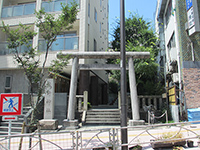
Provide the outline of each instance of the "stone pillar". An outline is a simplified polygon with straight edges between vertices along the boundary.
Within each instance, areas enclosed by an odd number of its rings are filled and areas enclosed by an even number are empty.
[[[133,59],[131,56],[128,61],[130,62],[128,62],[129,64],[129,76],[130,92],[131,100],[132,116],[132,120],[129,121],[129,125],[131,126],[133,125],[137,125],[144,124],[144,121],[143,120],[139,120],[140,118],[139,109],[139,105],[137,91],[136,80],[134,66]]]
[[[75,120],[75,113],[76,97],[77,84],[78,72],[78,67],[79,63],[78,62],[79,60],[76,56],[73,60],[72,65],[71,75],[70,88],[69,96],[68,107],[68,112],[67,119],[63,120],[63,127],[66,128],[70,129],[74,129],[78,128],[78,120]]]
[[[73,60],[72,65],[71,76],[70,87],[68,107],[68,118],[66,119],[73,120],[75,119],[75,113],[76,97],[77,84],[78,72],[78,59],[76,56]]]
[[[44,111],[44,119],[53,119],[54,117],[54,111],[55,99],[54,95],[55,97],[55,83],[54,79],[47,79],[45,91],[45,96]]]
[[[47,79],[45,91],[45,95],[44,108],[44,119],[40,120],[39,123],[41,127],[41,129],[48,130],[54,130],[58,128],[58,121],[57,119],[53,119],[54,117],[55,98],[55,83],[54,79]]]

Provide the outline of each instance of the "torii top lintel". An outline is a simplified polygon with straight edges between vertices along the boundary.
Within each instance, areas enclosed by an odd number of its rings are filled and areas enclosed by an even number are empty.
[[[79,57],[77,58],[84,59],[120,59],[120,52],[101,52],[97,51],[95,52],[63,52],[62,55],[69,55],[70,58]],[[134,59],[145,59],[150,57],[150,52],[126,52],[126,58],[128,58],[132,57]],[[58,58],[59,56],[61,54],[58,54]]]

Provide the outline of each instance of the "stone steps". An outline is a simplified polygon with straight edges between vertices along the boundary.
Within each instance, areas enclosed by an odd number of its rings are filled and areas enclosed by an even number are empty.
[[[119,109],[91,109],[87,111],[86,120],[86,124],[92,124],[105,125],[109,125],[116,124],[116,125],[120,124],[120,113]]]

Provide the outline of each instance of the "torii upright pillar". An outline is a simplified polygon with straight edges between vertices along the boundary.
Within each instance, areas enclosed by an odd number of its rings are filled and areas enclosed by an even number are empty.
[[[76,97],[77,83],[78,75],[79,61],[78,57],[74,57],[72,63],[71,77],[70,88],[69,96],[68,109],[67,119],[63,120],[63,125],[64,127],[73,128],[78,128],[78,120],[75,120],[75,113]]]
[[[129,68],[129,78],[130,92],[131,100],[132,116],[132,120],[129,120],[129,126],[139,125],[144,124],[144,120],[140,120],[139,108],[139,104],[137,92],[136,79],[134,65],[133,58],[131,57],[130,56],[128,60]]]

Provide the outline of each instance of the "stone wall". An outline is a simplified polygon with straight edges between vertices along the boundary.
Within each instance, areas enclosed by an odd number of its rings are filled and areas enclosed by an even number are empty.
[[[184,90],[185,92],[186,108],[188,109],[192,108],[196,108],[200,107],[200,83],[199,85],[200,81],[200,68],[184,68],[183,71]]]

